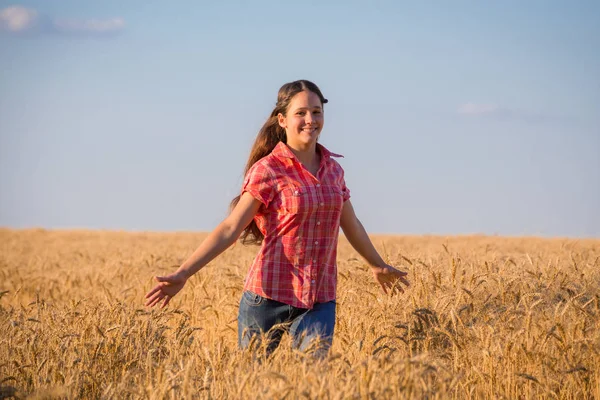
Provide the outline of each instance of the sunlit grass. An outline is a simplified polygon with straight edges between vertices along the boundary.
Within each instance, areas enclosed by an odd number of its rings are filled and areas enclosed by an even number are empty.
[[[366,398],[600,398],[600,240],[584,240],[482,237],[374,237],[374,243],[392,264],[406,268],[413,286],[404,294],[382,295],[357,253],[342,238],[339,250],[339,278],[336,334],[329,358],[321,363],[290,349],[288,337],[269,361],[254,362],[249,354],[237,350],[237,311],[245,273],[258,248],[235,245],[189,281],[181,294],[165,310],[143,308],[143,295],[153,286],[152,276],[173,271],[198,245],[205,234],[182,234],[0,230],[0,325],[1,329],[0,362],[1,393],[36,398],[312,398],[329,399]]]

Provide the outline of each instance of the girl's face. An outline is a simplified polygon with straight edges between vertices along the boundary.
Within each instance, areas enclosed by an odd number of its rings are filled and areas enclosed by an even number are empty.
[[[292,98],[288,108],[286,117],[279,113],[278,118],[279,125],[286,130],[286,134],[287,144],[293,148],[300,149],[308,149],[315,146],[318,138],[323,127],[324,119],[322,105],[319,96],[311,91],[305,90],[297,94]]]

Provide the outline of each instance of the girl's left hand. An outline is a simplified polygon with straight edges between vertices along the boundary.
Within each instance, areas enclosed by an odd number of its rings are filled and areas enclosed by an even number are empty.
[[[164,301],[160,308],[164,308],[170,301],[184,286],[187,280],[187,276],[181,272],[177,272],[166,276],[159,276],[155,277],[156,281],[159,282],[152,290],[147,293],[145,297],[147,300],[145,306],[153,307],[161,301]]]
[[[373,275],[375,279],[380,285],[385,294],[387,294],[389,289],[396,289],[405,292],[401,284],[404,284],[407,288],[410,284],[406,277],[408,274],[407,272],[403,272],[389,265],[385,264],[381,266],[373,267],[372,268]]]

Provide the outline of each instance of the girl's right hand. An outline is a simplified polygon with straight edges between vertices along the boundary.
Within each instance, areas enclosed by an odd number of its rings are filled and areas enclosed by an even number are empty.
[[[172,298],[174,296],[183,288],[187,280],[187,276],[181,272],[177,272],[163,277],[159,276],[155,277],[156,281],[160,283],[145,295],[146,300],[147,298],[145,305],[150,307],[154,306],[164,299],[164,301],[160,308],[165,308]]]
[[[387,264],[382,265],[377,267],[372,267],[372,271],[375,279],[380,285],[384,293],[387,294],[389,289],[394,289],[398,290],[403,293],[404,289],[400,283],[404,284],[408,288],[410,284],[406,277],[408,273],[399,270]]]

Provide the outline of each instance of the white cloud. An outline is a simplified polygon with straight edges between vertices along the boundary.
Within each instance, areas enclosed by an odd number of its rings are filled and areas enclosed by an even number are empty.
[[[125,28],[125,19],[118,17],[107,19],[71,19],[51,18],[41,15],[37,10],[15,5],[0,10],[0,31],[3,30],[13,34],[29,32],[46,33],[57,33],[75,35],[104,35],[117,33],[121,31]]]
[[[97,34],[112,33],[118,32],[124,29],[125,25],[124,19],[120,18],[111,18],[113,19],[101,20],[96,19],[84,20],[53,20],[53,26],[57,31],[65,33],[93,33]]]
[[[500,106],[493,104],[466,103],[459,106],[457,110],[458,114],[469,115],[474,115],[491,114],[500,111]]]
[[[530,123],[565,123],[569,121],[569,117],[548,113],[541,111],[533,111],[525,109],[502,106],[496,104],[474,103],[464,103],[457,108],[456,112],[466,118],[474,117],[492,118],[498,121],[518,121]]]
[[[0,10],[0,30],[4,30],[15,33],[25,32],[35,27],[40,16],[36,10],[20,6],[11,6]]]

